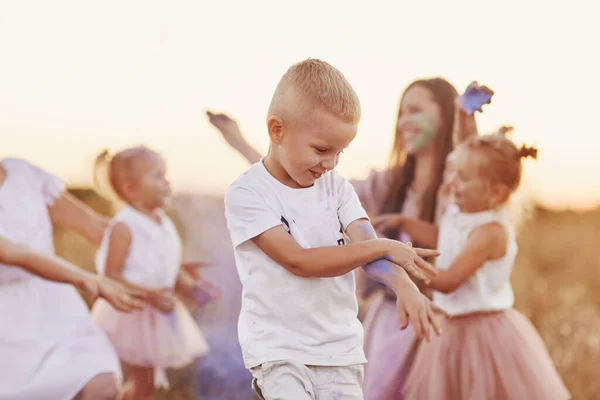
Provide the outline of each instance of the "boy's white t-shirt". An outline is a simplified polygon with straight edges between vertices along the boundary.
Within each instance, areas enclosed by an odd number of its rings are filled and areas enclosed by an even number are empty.
[[[293,189],[276,180],[266,169],[261,161],[253,165],[230,186],[225,197],[227,223],[234,247],[237,269],[243,286],[242,303],[238,326],[238,333],[246,368],[253,368],[265,362],[292,360],[308,365],[342,366],[365,363],[362,326],[357,317],[358,309],[353,272],[334,278],[304,278],[293,275],[261,251],[251,239],[274,227],[282,225],[301,247],[310,248],[345,245],[344,230],[354,221],[368,217],[350,183],[334,171],[327,172],[309,188]]]

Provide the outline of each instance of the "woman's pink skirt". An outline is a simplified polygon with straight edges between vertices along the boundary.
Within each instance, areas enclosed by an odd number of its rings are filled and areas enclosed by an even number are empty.
[[[419,343],[416,339],[411,324],[404,330],[400,330],[400,323],[395,300],[380,294],[369,307],[364,321],[365,339],[364,347],[368,362],[365,366],[365,375],[363,387],[364,400],[402,400],[402,387],[416,350]]]
[[[529,320],[516,310],[511,309],[499,312],[476,314],[448,319],[444,324],[442,336],[433,339],[431,343],[422,343],[417,352],[415,359],[404,386],[404,395],[406,399],[465,400],[499,399],[506,400],[538,400],[569,399],[570,395],[555,368],[543,341]]]
[[[141,367],[168,368],[181,368],[208,352],[208,345],[199,328],[186,308],[181,302],[177,301],[175,309],[171,313],[165,314],[152,307],[148,306],[141,310],[130,313],[123,313],[116,310],[103,299],[99,299],[93,307],[92,316],[97,325],[106,333],[120,359],[128,364]]]

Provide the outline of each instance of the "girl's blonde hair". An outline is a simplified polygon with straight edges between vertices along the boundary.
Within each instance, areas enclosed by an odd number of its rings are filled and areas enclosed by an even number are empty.
[[[135,178],[136,171],[134,165],[140,157],[149,154],[159,154],[145,146],[136,146],[118,152],[113,155],[107,150],[105,150],[97,156],[94,165],[94,181],[95,185],[105,197],[109,197],[113,200],[125,201],[122,188],[124,182]]]
[[[525,146],[518,147],[509,139],[505,136],[513,129],[504,126],[498,133],[472,137],[463,142],[460,147],[477,151],[483,156],[481,168],[483,169],[485,176],[489,178],[493,183],[500,183],[506,185],[512,193],[518,188],[521,181],[522,169],[521,159],[529,157],[537,159],[538,148]]]

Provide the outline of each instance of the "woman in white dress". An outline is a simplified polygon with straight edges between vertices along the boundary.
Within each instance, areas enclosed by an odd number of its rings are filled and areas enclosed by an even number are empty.
[[[102,278],[92,279],[89,274],[71,269],[68,273],[63,271],[58,274],[51,267],[54,263],[65,264],[54,256],[52,223],[60,224],[77,232],[98,246],[108,222],[66,192],[64,185],[59,179],[21,159],[2,159],[0,163],[0,273],[0,400],[26,400],[117,399],[121,372],[117,356],[104,333],[93,324],[86,305],[74,287],[66,282],[80,282],[81,287],[92,292],[96,291],[116,306],[126,311],[143,306],[130,295],[136,294]]]

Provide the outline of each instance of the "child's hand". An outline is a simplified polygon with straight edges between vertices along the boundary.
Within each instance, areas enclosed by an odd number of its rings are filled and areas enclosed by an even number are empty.
[[[221,134],[228,144],[237,149],[242,144],[246,142],[242,135],[237,124],[237,122],[225,114],[214,114],[210,111],[206,111],[209,121],[214,127],[218,129]]]
[[[175,307],[176,303],[176,297],[171,289],[162,289],[149,292],[146,300],[149,304],[163,313],[169,313],[173,311]]]
[[[142,300],[145,296],[143,292],[128,288],[109,278],[98,276],[96,279],[83,283],[83,289],[91,295],[101,297],[107,301],[116,309],[123,312],[129,312],[141,309],[145,306]]]
[[[207,281],[199,277],[195,282],[193,286],[190,291],[190,296],[197,306],[201,307],[213,301],[219,297],[221,293],[219,289]]]
[[[397,309],[399,316],[401,329],[405,329],[410,322],[413,326],[417,339],[421,339],[424,337],[427,341],[431,341],[431,331],[433,330],[438,336],[442,334],[441,325],[442,319],[449,316],[446,312],[431,302],[431,300],[421,293],[415,285],[409,286],[407,285],[404,289],[396,292],[397,300]]]
[[[371,221],[374,228],[377,232],[385,232],[391,229],[400,229],[402,222],[403,215],[400,213],[392,213],[388,214],[384,214],[374,217]]]
[[[406,270],[411,275],[418,279],[422,280],[426,283],[430,283],[430,277],[436,276],[439,269],[423,259],[424,258],[439,256],[439,252],[435,250],[422,249],[418,248],[413,248],[411,243],[405,244],[398,241],[389,240],[392,242],[392,251],[389,253],[388,260],[398,265]]]

